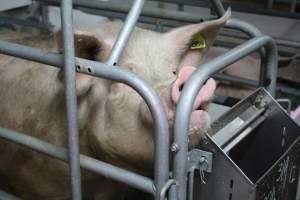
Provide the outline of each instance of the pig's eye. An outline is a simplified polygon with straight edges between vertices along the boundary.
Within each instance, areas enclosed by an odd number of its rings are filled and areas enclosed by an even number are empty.
[[[176,75],[176,70],[175,70],[171,72],[174,73],[172,74]]]

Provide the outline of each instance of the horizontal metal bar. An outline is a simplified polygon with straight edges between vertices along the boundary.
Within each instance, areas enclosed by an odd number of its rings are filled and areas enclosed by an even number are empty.
[[[26,26],[37,28],[44,30],[49,30],[50,27],[45,24],[43,24],[39,22],[33,21],[29,19],[26,20],[22,19],[15,18],[11,17],[4,16],[0,16],[0,24],[13,24],[17,25]]]
[[[138,92],[145,101],[149,108],[154,122],[155,140],[155,166],[157,166],[159,173],[158,178],[159,178],[158,182],[166,182],[169,177],[169,129],[167,116],[162,103],[161,103],[160,99],[153,89],[141,78],[135,74],[127,70],[117,67],[110,67],[103,63],[91,61],[79,58],[75,58],[75,62],[77,66],[81,66],[78,72],[123,83],[128,85]],[[38,49],[25,46],[2,41],[0,41],[0,53],[22,58],[37,62],[54,66],[61,68],[63,64],[63,59],[61,55],[56,53],[53,53]],[[157,188],[158,192],[159,188]]]
[[[169,10],[157,8],[145,7],[142,12],[142,16],[154,17],[164,19],[168,19],[172,20],[189,22],[194,23],[200,22],[200,17],[194,15],[194,14]],[[129,9],[130,11],[130,6],[129,6],[125,4],[116,3],[108,2],[110,3],[97,1],[81,0],[74,0],[73,3],[74,7],[81,7],[94,9],[124,13],[128,13]],[[44,2],[50,5],[58,5],[60,1],[61,0],[38,0],[38,1]]]
[[[226,81],[230,82],[230,84],[238,86],[242,86],[240,85],[251,87],[259,87],[258,81],[248,79],[240,78],[241,77],[234,76],[227,74],[217,74],[213,75],[213,78],[217,78],[215,79],[222,81]]]
[[[153,182],[151,179],[137,174],[114,166],[104,162],[95,159],[84,155],[80,155],[80,164],[82,168],[96,173],[111,179],[125,183],[133,187],[154,195],[155,194]],[[68,162],[68,156],[66,148],[59,147],[30,136],[7,129],[0,127],[0,138],[10,141],[28,148],[46,155],[63,161]]]
[[[179,182],[178,193],[178,199],[186,199],[186,179],[188,143],[187,136],[192,108],[197,95],[201,87],[207,78],[238,60],[252,53],[261,47],[266,46],[268,70],[266,74],[270,83],[265,82],[264,85],[270,90],[273,95],[275,91],[276,79],[271,81],[270,77],[277,77],[277,49],[273,40],[267,36],[261,36],[250,40],[241,45],[240,45],[220,56],[205,63],[198,67],[185,84],[176,108],[174,127],[174,144],[178,145],[178,150],[174,156],[174,179]]]
[[[117,65],[117,63],[127,43],[136,23],[143,8],[144,2],[144,0],[135,0],[131,9],[117,38],[116,42],[115,42],[110,55],[106,63],[107,64],[112,66]]]
[[[299,13],[294,13],[282,11],[274,10],[267,8],[261,8],[255,7],[255,9],[253,9],[253,7],[246,6],[239,3],[223,3],[225,8],[231,7],[233,11],[254,14],[266,15],[269,16],[282,17],[294,19],[300,19],[300,17]],[[206,0],[201,1],[193,0],[150,0],[153,1],[160,1],[164,2],[177,4],[180,3],[184,5],[190,6],[194,6],[207,8],[210,6],[209,5]]]

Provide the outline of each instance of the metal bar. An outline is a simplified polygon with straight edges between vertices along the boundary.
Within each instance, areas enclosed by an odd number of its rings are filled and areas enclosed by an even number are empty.
[[[199,22],[199,17],[191,14],[175,11],[171,11],[162,9],[152,8],[146,7],[142,13],[143,17],[144,16],[156,17],[164,19],[170,19],[180,21],[186,21],[184,22],[190,21],[191,23],[195,23]],[[111,11],[124,13],[128,13],[130,7],[125,5],[121,5],[116,3],[96,1],[80,0],[74,0],[73,5],[77,7],[82,7],[95,9],[107,11]],[[288,13],[270,10],[260,9],[255,9],[255,10],[234,5],[229,6],[235,11],[241,12],[245,12],[257,14],[265,14],[270,16],[287,17],[287,18],[300,19],[300,15],[296,13]],[[58,5],[59,0],[36,0],[39,1],[45,2],[50,5]],[[198,4],[193,3],[192,7],[193,6],[198,6],[208,8],[208,5],[199,1],[198,0]],[[165,2],[168,0],[162,0]],[[189,5],[187,2],[185,5]],[[228,8],[228,4],[224,4],[227,6]]]
[[[249,36],[253,38],[254,37],[261,36],[262,34],[256,27],[246,22],[242,21],[238,19],[234,19],[232,18],[227,21],[225,25],[226,28],[237,29],[245,33]],[[259,80],[259,84],[262,85],[266,77],[265,71],[266,65],[266,51],[264,47],[262,47],[259,52],[261,59],[260,75]]]
[[[0,199],[3,200],[1,199],[6,200],[21,200],[21,199],[6,192],[2,190],[0,190]]]
[[[161,191],[160,190],[169,177],[169,132],[168,121],[166,113],[160,99],[152,88],[143,79],[127,70],[117,67],[110,67],[103,63],[91,61],[79,58],[75,58],[75,62],[77,66],[81,66],[80,73],[89,74],[93,76],[100,77],[124,83],[135,89],[140,94],[147,104],[151,113],[154,122],[155,138],[155,182],[157,191]],[[61,67],[63,64],[63,59],[60,54],[52,53],[38,49],[33,48],[7,42],[0,41],[0,53],[14,56],[45,64]]]
[[[267,8],[270,9],[274,8],[273,7],[274,0],[268,0]]]
[[[193,105],[196,97],[202,85],[208,77],[223,69],[227,66],[248,55],[264,45],[266,46],[267,62],[268,66],[266,74],[271,83],[269,84],[265,82],[264,84],[273,95],[275,91],[277,72],[277,55],[276,46],[273,40],[267,36],[261,36],[250,40],[241,45],[238,46],[224,54],[198,67],[185,84],[176,108],[174,126],[174,144],[178,145],[178,150],[174,156],[174,178],[178,183],[178,194],[177,192],[178,199],[186,199],[186,190],[187,182],[186,178],[188,145],[187,134]]]
[[[129,13],[121,30],[113,47],[110,55],[107,61],[106,60],[106,64],[113,66],[117,65],[118,60],[124,49],[132,32],[142,10],[145,1],[143,0],[135,0],[135,1]]]
[[[48,30],[50,28],[44,24],[40,23],[41,22],[36,22],[29,19],[29,20],[18,19],[16,18],[8,17],[4,16],[0,16],[0,24],[12,24],[26,26],[37,28],[44,30]]]
[[[201,18],[199,16],[195,16],[194,14],[182,12],[163,9],[147,7],[146,6],[143,10],[142,14],[143,16],[154,17],[163,19],[167,19],[186,22],[199,23]],[[118,3],[107,3],[99,1],[79,0],[73,0],[73,3],[74,7],[82,7],[101,10],[108,11],[124,13],[128,13],[128,10],[130,10],[130,7],[126,5]],[[57,5],[61,1],[59,0],[39,0],[37,1],[45,2],[51,5]]]
[[[230,84],[238,86],[241,86],[241,84],[244,86],[255,87],[259,87],[258,81],[248,79],[240,78],[241,77],[234,76],[227,74],[221,74],[220,73],[213,75],[213,78],[217,78],[215,79],[222,81],[226,81],[230,82]]]
[[[290,12],[296,12],[297,0],[292,0],[291,5]]]
[[[80,164],[82,168],[96,173],[111,179],[125,183],[133,187],[154,195],[155,192],[152,179],[137,174],[117,167],[112,165],[95,159],[84,155],[80,155]],[[6,140],[10,141],[51,157],[67,162],[68,162],[68,154],[67,149],[60,147],[54,145],[38,139],[30,136],[7,129],[0,127],[0,137]]]
[[[262,34],[257,28],[250,24],[246,22],[236,19],[230,19],[226,22],[225,27],[239,30],[245,33],[251,37],[253,38],[254,37],[261,36]],[[261,48],[260,52],[261,62],[260,73],[259,84],[262,85],[265,80],[266,76],[265,72],[266,64],[266,58],[265,49],[263,48]],[[210,0],[214,9],[215,9],[218,16],[220,17],[224,15],[225,14],[225,10],[220,0]]]
[[[225,10],[220,0],[210,0],[211,3],[215,11],[219,17],[223,16],[225,14]]]
[[[81,179],[79,157],[79,141],[78,136],[77,113],[77,102],[75,76],[76,76],[75,65],[74,40],[72,12],[72,0],[61,0],[61,14],[63,47],[64,65],[64,78],[65,94],[66,108],[67,120],[68,142],[68,155],[69,163],[70,183],[71,191],[73,200],[81,200]]]
[[[161,190],[160,195],[160,196],[159,200],[165,200],[166,196],[166,195],[168,191],[171,186],[176,184],[176,181],[172,180],[174,179],[169,179]]]
[[[196,167],[192,167],[190,172],[189,173],[188,181],[189,179],[188,188],[188,200],[192,200],[195,198],[193,197],[194,195],[193,196],[194,190],[194,178],[195,170],[197,169]]]

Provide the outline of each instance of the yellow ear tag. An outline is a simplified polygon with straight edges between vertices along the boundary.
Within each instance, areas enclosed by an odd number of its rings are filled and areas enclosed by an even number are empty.
[[[192,39],[191,44],[190,50],[191,49],[203,49],[207,47],[206,44],[205,38],[200,34],[195,34]]]

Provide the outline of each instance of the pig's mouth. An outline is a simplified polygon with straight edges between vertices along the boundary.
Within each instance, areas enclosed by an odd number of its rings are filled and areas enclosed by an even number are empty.
[[[203,86],[197,96],[195,102],[191,116],[190,122],[189,135],[193,134],[200,130],[201,132],[203,131],[204,132],[208,129],[209,125],[209,114],[207,113],[207,109],[208,103],[212,100],[216,86],[216,82],[211,77]]]
[[[202,87],[199,92],[195,100],[195,101],[191,115],[189,131],[189,135],[202,133],[202,132],[206,132],[209,126],[209,115],[207,112],[207,107],[208,103],[212,100],[216,87],[216,83],[214,79],[210,78],[206,82]],[[182,69],[181,69],[176,80],[173,84],[171,93],[173,102],[177,103],[181,94],[182,89],[184,84],[196,68],[192,67],[186,67]]]

